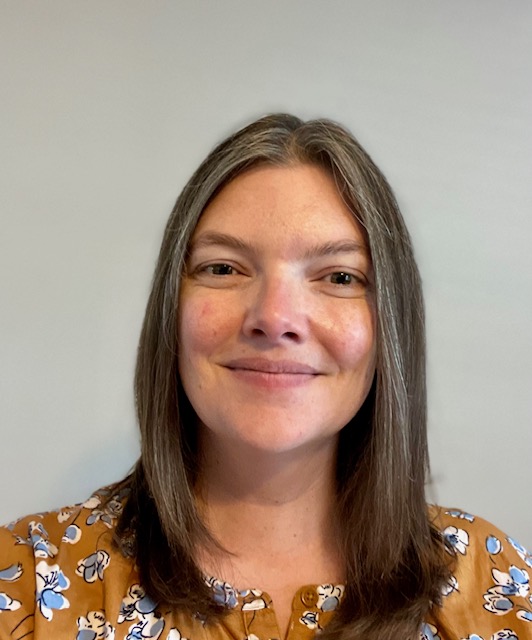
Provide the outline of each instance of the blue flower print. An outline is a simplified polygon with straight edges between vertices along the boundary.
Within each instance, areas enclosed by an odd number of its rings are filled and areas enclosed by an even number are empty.
[[[69,607],[70,603],[61,592],[69,588],[70,583],[58,565],[49,566],[45,561],[40,561],[36,566],[36,600],[43,617],[49,621],[53,618],[53,610],[61,610]]]
[[[89,611],[86,617],[82,616],[77,619],[78,633],[75,640],[114,640],[115,633],[113,627],[106,621],[104,612],[99,611]]]
[[[242,605],[242,611],[255,611],[267,608],[267,603],[265,599],[261,597],[262,593],[261,591],[249,590],[250,591],[240,592],[240,595],[244,597],[244,601]],[[258,594],[258,597],[251,598],[250,595]]]
[[[48,540],[48,533],[44,527],[40,522],[31,521],[28,526],[28,538],[23,538],[17,535],[16,540],[16,544],[27,545],[33,548],[35,558],[52,558],[56,556],[58,552],[58,550],[56,546]]]
[[[17,563],[0,570],[0,581],[14,582],[20,578],[23,572],[22,565],[19,563]]]
[[[19,563],[17,563],[0,570],[0,581],[9,582],[15,582],[22,576],[23,572],[22,565]],[[14,599],[5,592],[0,592],[0,611],[13,611],[19,609],[21,605],[20,601]]]
[[[21,602],[12,598],[6,593],[0,591],[0,612],[5,611],[14,611],[20,608]]]
[[[126,620],[131,621],[137,618],[154,612],[157,606],[155,602],[150,597],[146,595],[145,591],[139,584],[135,584],[130,587],[127,595],[122,602],[118,618],[118,624],[122,623]]]
[[[521,610],[517,611],[516,616],[519,620],[520,619],[524,620],[528,622],[532,622],[532,611],[531,611],[524,609],[519,609]]]
[[[448,510],[444,513],[451,516],[456,518],[463,519],[471,523],[473,523],[475,519],[476,518],[472,515],[466,512],[459,510]]]
[[[516,596],[525,597],[529,594],[530,589],[528,572],[512,565],[509,569],[509,574],[495,569],[491,570],[495,585],[489,589],[483,596],[485,601],[484,608],[492,613],[499,615],[503,615],[513,609],[514,605],[512,597]]]
[[[502,549],[502,545],[500,541],[496,536],[491,535],[486,538],[486,548],[489,554],[494,555],[500,553]]]
[[[442,595],[445,597],[449,596],[451,593],[459,591],[459,585],[457,580],[455,576],[451,575],[448,581],[443,585],[442,590]]]
[[[94,524],[101,520],[108,528],[112,528],[113,524],[113,520],[111,516],[105,512],[101,510],[96,509],[91,512],[91,514],[87,517],[86,524],[90,526]]]
[[[144,597],[144,590],[138,585],[132,585],[129,590],[128,595],[123,600],[121,604],[118,620],[119,624],[127,620],[134,620],[138,614],[137,605],[141,598]]]
[[[517,635],[510,629],[503,629],[493,634],[490,640],[519,640]]]
[[[128,633],[126,637],[126,640],[141,640],[143,636],[142,635],[143,631],[142,626],[143,625],[138,623],[130,627],[130,628]]]
[[[93,495],[80,505],[84,509],[93,510],[100,506],[102,501],[99,495]]]
[[[129,489],[125,488],[120,491],[105,503],[104,508],[99,508],[102,503],[102,498],[98,495],[94,495],[82,505],[83,508],[91,510],[91,514],[87,517],[86,524],[90,526],[99,521],[103,522],[108,528],[112,527],[116,520],[121,514],[123,510],[123,499],[129,494]],[[106,492],[100,491],[101,496],[106,497]]]
[[[100,520],[109,528],[111,528],[113,524],[113,518],[111,514],[102,509],[97,508],[101,505],[101,498],[95,494],[82,505],[83,508],[92,510],[90,514],[87,518],[86,524],[90,526],[95,524]]]
[[[319,615],[317,612],[305,611],[299,619],[300,623],[312,630],[320,629],[319,622]]]
[[[518,541],[510,537],[506,537],[507,541],[511,544],[520,557],[528,566],[532,568],[532,554],[527,551]]]
[[[323,611],[332,611],[337,608],[344,593],[344,585],[339,585],[327,584],[325,585],[319,585],[317,588],[318,599],[316,606]]]
[[[456,551],[462,555],[466,554],[467,547],[469,546],[469,536],[467,531],[458,528],[454,526],[448,526],[443,532],[443,536],[448,542]]]
[[[164,620],[151,614],[130,627],[125,640],[157,640],[160,636],[164,628],[165,624]]]
[[[528,595],[530,589],[529,584],[529,577],[527,572],[512,565],[509,570],[509,573],[505,573],[494,569],[492,571],[492,575],[497,585],[499,590],[498,592],[504,595],[512,596],[516,595],[524,597]]]
[[[219,605],[229,608],[235,608],[238,603],[238,593],[229,583],[213,578],[207,578],[206,583],[212,588],[214,601]]]
[[[73,524],[68,526],[64,533],[62,537],[62,541],[66,543],[72,544],[76,544],[80,540],[82,533],[81,529],[77,525]]]
[[[519,640],[516,634],[510,629],[504,629],[497,632],[491,636],[489,640]],[[483,637],[476,634],[471,634],[466,638],[461,640],[484,640]]]
[[[436,627],[430,624],[424,623],[422,626],[420,634],[420,640],[441,640],[440,636],[438,635],[438,631]]]
[[[58,511],[57,512],[57,521],[60,523],[66,522],[78,508],[76,504],[75,506],[67,507]]]
[[[138,583],[131,586],[126,597],[124,599],[121,606],[118,618],[118,623],[121,624],[125,621],[138,621],[129,627],[126,640],[154,640],[158,639],[164,628],[165,624],[164,620],[155,612],[157,605],[153,600],[146,595],[145,591]]]
[[[85,582],[92,583],[98,579],[103,581],[103,574],[110,561],[110,556],[106,551],[100,550],[79,561],[76,571],[76,574],[84,578]]]
[[[483,596],[485,601],[484,608],[488,611],[497,615],[503,615],[509,612],[513,608],[513,604],[512,600],[498,592],[497,587],[491,587]]]

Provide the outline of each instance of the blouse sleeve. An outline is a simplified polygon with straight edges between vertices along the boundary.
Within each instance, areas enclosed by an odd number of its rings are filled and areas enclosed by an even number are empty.
[[[448,630],[447,634],[443,633],[441,637],[451,636],[460,640],[532,640],[532,599],[530,589],[530,572],[532,568],[532,557],[521,544],[487,521],[459,510],[449,509],[441,513],[438,519],[443,535],[456,552],[456,562],[451,581],[444,591],[441,613],[442,627]]]
[[[35,556],[36,551],[29,543],[27,535],[23,534],[24,529],[28,532],[28,527],[35,523],[21,520],[6,527],[0,527],[0,640],[26,637],[33,632],[33,623],[36,595]]]
[[[0,527],[0,640],[20,640],[34,636],[43,623],[51,622],[57,613],[70,607],[70,600],[74,596],[71,584],[74,575],[80,572],[78,554],[72,552],[81,535],[81,528],[75,523],[79,518],[82,504],[56,511],[31,515],[20,519],[5,527]],[[54,637],[50,627],[41,637]]]
[[[112,638],[112,629],[106,618],[105,612],[116,620],[120,618],[123,597],[128,591],[130,580],[138,580],[131,560],[114,553],[112,542],[113,527],[122,509],[124,496],[120,493],[113,497],[108,488],[103,488],[83,503],[55,511],[27,516],[5,527],[0,527],[0,640],[90,638],[95,638],[94,628],[98,628],[98,638]]]

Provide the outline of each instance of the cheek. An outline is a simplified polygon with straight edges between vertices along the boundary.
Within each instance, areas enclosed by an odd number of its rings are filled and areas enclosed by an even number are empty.
[[[196,356],[207,355],[217,348],[230,332],[231,317],[226,308],[222,310],[220,305],[211,300],[205,299],[186,300],[181,303],[181,311],[179,329],[180,350],[183,357],[189,364]]]
[[[344,369],[357,369],[361,372],[367,370],[367,375],[372,379],[376,358],[375,329],[373,315],[369,309],[361,313],[338,321],[334,335],[334,350],[340,367]]]

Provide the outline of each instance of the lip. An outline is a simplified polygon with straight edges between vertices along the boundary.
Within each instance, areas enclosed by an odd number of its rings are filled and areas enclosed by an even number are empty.
[[[320,376],[320,372],[310,365],[292,360],[274,360],[252,357],[254,358],[240,358],[228,361],[223,365],[236,380],[241,384],[251,385],[254,389],[270,392],[276,392],[293,390],[298,387],[305,387]]]
[[[257,357],[243,358],[234,359],[224,363],[225,367],[232,370],[245,372],[270,374],[287,375],[301,375],[308,376],[319,375],[319,371],[313,367],[304,363],[286,359],[278,360],[273,360]]]

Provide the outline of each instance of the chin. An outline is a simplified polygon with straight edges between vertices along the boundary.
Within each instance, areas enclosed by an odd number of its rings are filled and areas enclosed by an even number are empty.
[[[308,426],[294,427],[293,423],[288,427],[284,425],[275,427],[271,422],[265,421],[265,427],[250,434],[249,430],[244,430],[238,433],[233,433],[232,444],[247,449],[249,453],[278,455],[310,451],[335,446],[339,431],[338,429],[331,433],[309,432]]]

